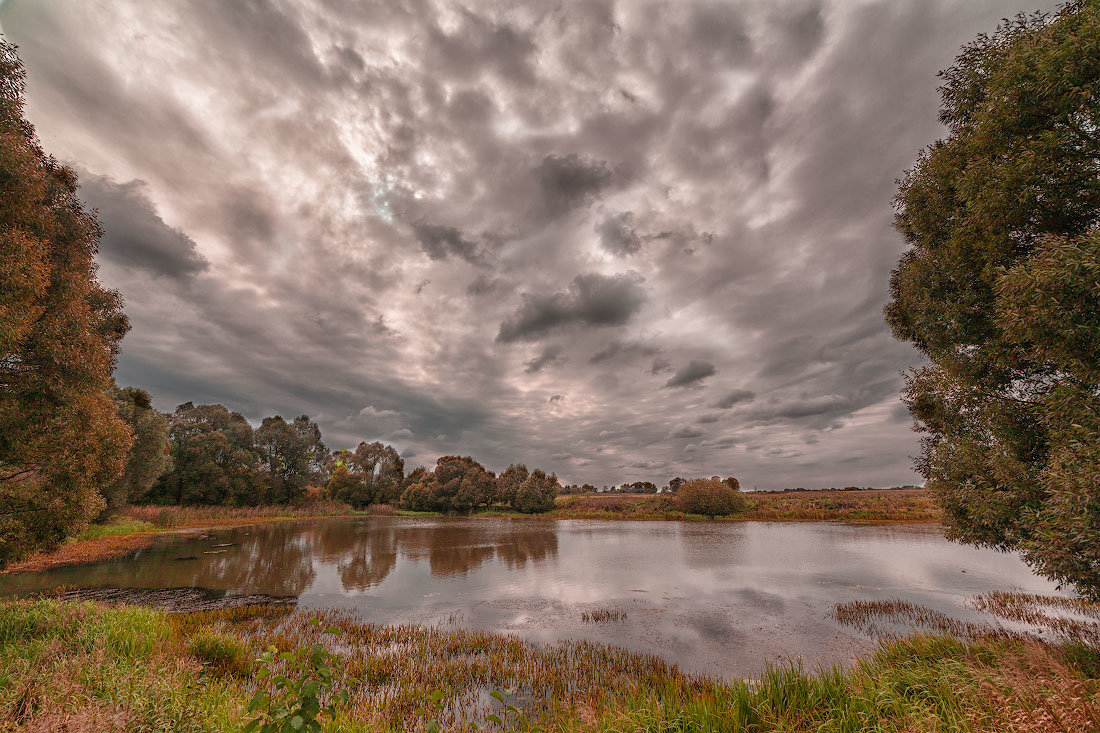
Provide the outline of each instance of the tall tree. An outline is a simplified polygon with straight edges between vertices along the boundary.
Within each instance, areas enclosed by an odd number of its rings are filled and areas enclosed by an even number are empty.
[[[254,505],[264,500],[263,486],[258,476],[259,469],[258,454],[254,446],[253,429],[244,417],[220,405],[197,405],[189,402],[178,406],[169,419],[169,445],[172,461],[171,468],[153,486],[144,499],[156,503]]]
[[[310,479],[317,485],[323,485],[328,479],[326,474],[330,452],[323,442],[321,432],[318,424],[310,419],[308,415],[300,415],[294,419],[292,424],[294,428],[305,442],[308,447],[308,456]]]
[[[949,536],[977,544],[1018,551],[1041,572],[1100,598],[1100,192],[1100,2],[1079,0],[1054,13],[1019,17],[965,47],[952,67],[943,73],[941,119],[950,134],[920,153],[916,166],[904,176],[897,198],[897,227],[910,245],[893,274],[886,319],[897,337],[912,342],[932,363],[910,375],[904,397],[925,436],[917,466],[943,505]]]
[[[316,444],[309,436],[287,422],[279,415],[264,419],[253,435],[260,463],[261,479],[265,485],[265,501],[272,503],[287,503],[301,497],[312,474],[311,463],[315,453]]]
[[[396,502],[405,488],[404,462],[393,447],[379,442],[369,443],[361,442],[355,451],[342,450],[332,454],[330,461],[333,467],[333,477],[326,488],[332,498],[359,507],[375,504]],[[337,477],[336,473],[342,466],[345,470]]]
[[[157,479],[163,474],[170,464],[170,455],[168,447],[168,417],[152,408],[149,394],[143,389],[131,387],[122,388],[112,387],[112,395],[120,415],[130,427],[134,439],[122,475],[103,490],[106,506],[103,517],[116,512],[132,500],[147,493]]]
[[[78,201],[76,174],[43,152],[32,127],[23,117],[25,72],[13,46],[0,39],[0,567],[36,550],[52,548],[102,510],[104,503],[99,491],[122,473],[131,437],[108,392],[118,344],[128,329],[118,293],[102,288],[96,279],[94,259],[102,231],[96,217]]]

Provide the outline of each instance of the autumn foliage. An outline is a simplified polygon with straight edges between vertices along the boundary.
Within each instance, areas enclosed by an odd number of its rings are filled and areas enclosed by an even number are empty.
[[[132,435],[110,396],[111,372],[120,341],[128,329],[119,294],[99,286],[94,259],[102,230],[93,212],[86,210],[78,199],[76,174],[43,152],[31,125],[23,118],[24,71],[12,45],[0,40],[0,567],[37,550],[53,547],[104,509],[101,488],[115,481],[124,469]]]

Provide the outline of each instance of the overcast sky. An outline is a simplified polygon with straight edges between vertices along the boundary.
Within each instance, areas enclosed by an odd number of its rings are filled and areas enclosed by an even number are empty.
[[[120,384],[146,387],[165,411],[184,401],[223,403],[247,416],[311,414],[334,449],[376,439],[397,445],[410,467],[449,453],[471,454],[498,471],[514,460],[556,471],[565,482],[615,483],[714,474],[738,476],[746,487],[894,485],[917,481],[910,464],[919,442],[899,398],[900,373],[919,362],[913,349],[892,339],[881,318],[889,274],[904,246],[891,227],[894,183],[922,147],[938,137],[936,71],[950,64],[959,46],[1008,15],[1053,4],[1039,0],[830,0],[638,3],[453,3],[335,0],[172,1],[0,0],[0,31],[19,47],[28,73],[28,114],[47,150],[79,171],[82,197],[101,212],[101,281],[123,293],[132,325],[115,375]]]

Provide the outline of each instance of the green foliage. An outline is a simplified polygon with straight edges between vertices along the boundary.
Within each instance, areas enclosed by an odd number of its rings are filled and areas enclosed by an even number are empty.
[[[202,662],[204,666],[219,673],[241,676],[247,672],[250,665],[249,652],[246,646],[236,637],[210,630],[202,630],[188,640],[188,651]]]
[[[513,502],[513,509],[523,513],[541,513],[553,509],[560,485],[555,474],[548,474],[536,468],[519,487]]]
[[[277,415],[265,418],[254,434],[254,439],[259,463],[260,479],[264,487],[264,503],[290,503],[303,495],[312,472],[311,465],[314,454],[314,446],[310,444],[308,436]]]
[[[404,508],[422,511],[458,512],[468,513],[473,507],[492,504],[496,491],[496,480],[494,475],[469,456],[443,456],[437,460],[437,465],[433,472],[423,474],[418,482],[409,486],[401,497]]]
[[[270,647],[256,659],[258,677],[272,687],[258,690],[249,703],[248,710],[256,715],[244,728],[244,732],[256,731],[260,733],[296,733],[300,731],[320,731],[323,717],[333,718],[339,705],[347,704],[349,694],[346,688],[332,694],[337,672],[335,666],[338,659],[318,643],[305,647],[301,647],[280,653],[276,647]],[[340,631],[334,627],[324,629],[323,634],[337,635]],[[323,700],[331,696],[332,701],[322,705]],[[313,624],[319,626],[320,622],[314,619]]]
[[[369,443],[361,442],[354,452],[343,450],[337,452],[329,459],[333,466],[329,483],[326,487],[329,498],[344,502],[358,508],[374,504],[388,504],[397,501],[404,487],[404,462],[393,447],[379,442]]]
[[[143,499],[151,503],[251,505],[264,501],[264,484],[260,475],[259,456],[254,443],[254,430],[241,414],[231,412],[222,405],[198,405],[188,402],[177,407],[169,421],[169,444],[172,460],[171,470],[162,475]]]
[[[910,374],[904,397],[925,436],[918,468],[944,508],[949,537],[983,545],[1018,550],[1041,572],[1100,598],[1100,381],[1100,75],[1100,5],[1094,0],[1079,0],[1050,15],[1021,16],[967,46],[943,76],[941,117],[950,135],[921,153],[915,168],[907,173],[897,196],[897,227],[911,246],[893,273],[886,317],[896,337],[912,342],[932,363]]]
[[[729,515],[744,511],[747,506],[746,498],[721,480],[713,479],[696,479],[684,482],[676,492],[675,502],[678,509],[686,513],[706,515],[712,517]]]
[[[0,38],[0,568],[34,551],[54,548],[98,514],[105,505],[99,491],[116,480],[123,470],[131,441],[130,430],[118,414],[108,392],[117,347],[129,327],[118,293],[102,289],[95,276],[95,260],[101,229],[94,212],[85,209],[77,197],[77,175],[43,152],[31,125],[23,117],[25,73],[14,46]]]
[[[168,445],[168,417],[152,409],[150,397],[145,390],[133,387],[121,388],[114,386],[111,393],[120,415],[129,425],[133,435],[133,440],[123,473],[118,479],[102,490],[106,503],[104,515],[114,514],[133,499],[147,493],[154,483],[168,468],[171,460]]]
[[[517,493],[520,487],[529,476],[529,472],[525,464],[510,464],[496,479],[496,501],[503,504],[514,505]]]

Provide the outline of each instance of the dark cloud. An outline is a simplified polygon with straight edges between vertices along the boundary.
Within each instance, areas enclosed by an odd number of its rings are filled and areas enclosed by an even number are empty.
[[[97,209],[105,232],[100,242],[99,256],[126,268],[143,270],[157,277],[188,279],[208,269],[209,263],[197,250],[194,241],[181,231],[166,224],[157,212],[155,205],[148,195],[145,182],[137,180],[121,183],[81,170],[79,195],[88,205]]]
[[[590,357],[589,363],[596,364],[615,359],[629,359],[640,356],[651,356],[659,351],[659,347],[638,343],[629,343],[613,340]]]
[[[742,389],[734,389],[719,400],[712,404],[713,406],[722,409],[727,409],[731,408],[735,405],[753,400],[756,395],[753,391]]]
[[[703,431],[696,428],[688,427],[681,427],[670,434],[672,438],[687,439],[700,437],[704,435]]]
[[[476,243],[466,238],[457,228],[424,223],[417,223],[413,227],[416,236],[426,254],[433,260],[442,260],[450,256],[456,256],[471,262],[476,262],[478,247]]]
[[[544,296],[524,294],[522,306],[501,324],[496,340],[502,342],[538,339],[554,329],[567,325],[580,324],[595,327],[623,325],[640,310],[647,297],[641,285],[642,278],[634,272],[609,276],[593,273],[577,276],[566,291]]]
[[[671,370],[672,368],[672,364],[670,360],[662,357],[656,357],[653,361],[649,371],[650,374],[654,375]]]
[[[707,378],[714,375],[717,371],[716,365],[702,360],[693,360],[679,369],[675,373],[665,384],[665,388],[677,388],[697,385]]]
[[[910,484],[918,440],[898,399],[902,372],[919,361],[913,349],[892,339],[881,318],[890,271],[906,246],[891,225],[894,182],[921,148],[943,134],[937,118],[936,75],[968,40],[1030,4],[1031,0],[897,0],[863,3],[836,0],[635,2],[426,4],[303,0],[299,2],[177,3],[7,0],[0,4],[0,27],[27,63],[27,114],[49,152],[83,170],[81,195],[100,208],[106,233],[99,258],[101,280],[123,293],[133,329],[123,343],[116,379],[149,388],[162,410],[188,400],[226,403],[256,421],[266,415],[310,413],[334,448],[383,439],[428,465],[443,453],[473,454],[497,471],[515,460],[557,471],[564,480],[602,484],[721,473],[760,487]],[[703,392],[708,370],[683,366],[694,356],[727,381]]]
[[[633,228],[633,213],[628,211],[607,218],[596,228],[600,238],[600,242],[604,249],[613,254],[622,256],[637,253],[642,247],[642,238]]]
[[[546,346],[534,357],[525,363],[525,373],[532,374],[540,372],[546,367],[559,362],[562,351],[561,347],[557,346]]]
[[[565,211],[585,203],[612,183],[616,176],[606,162],[582,157],[573,152],[564,156],[546,155],[535,169],[535,175],[543,192],[549,209],[553,211]]]

